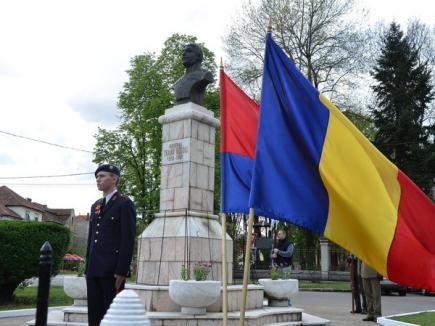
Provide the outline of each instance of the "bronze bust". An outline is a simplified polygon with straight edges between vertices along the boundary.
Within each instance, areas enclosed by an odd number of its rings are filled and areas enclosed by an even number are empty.
[[[186,45],[183,51],[183,57],[182,55],[183,64],[186,68],[185,74],[172,86],[176,97],[176,104],[191,102],[202,105],[204,95],[206,86],[214,81],[211,72],[200,67],[203,60],[203,52],[200,46],[192,43]]]

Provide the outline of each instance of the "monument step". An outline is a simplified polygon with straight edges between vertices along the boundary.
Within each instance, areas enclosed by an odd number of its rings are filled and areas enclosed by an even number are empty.
[[[302,309],[290,307],[264,307],[261,309],[247,310],[245,315],[246,325],[250,326],[265,325],[275,325],[276,322],[288,322],[281,325],[329,325],[329,323],[301,323],[306,320],[301,317],[310,315],[302,314]],[[204,315],[188,315],[177,312],[148,312],[147,315],[152,326],[157,326],[164,325],[168,323],[172,325],[181,325],[185,326],[190,325],[204,326],[211,325],[222,325],[222,321],[223,317],[222,313],[207,313]],[[63,310],[63,313],[57,310],[56,314],[49,313],[47,326],[87,326],[86,320],[86,308],[71,307]],[[228,313],[228,326],[237,326],[240,318],[239,311]],[[35,325],[35,321],[27,322],[27,325],[31,326]]]
[[[316,326],[327,326],[332,324],[329,320],[325,319],[305,313],[302,313],[302,320],[300,321],[286,322],[282,322],[264,325],[265,326]]]

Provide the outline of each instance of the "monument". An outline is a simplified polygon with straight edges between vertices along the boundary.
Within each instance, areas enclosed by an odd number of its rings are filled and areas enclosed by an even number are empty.
[[[160,212],[156,214],[152,223],[143,231],[138,240],[138,266],[137,283],[143,290],[138,292],[146,304],[146,309],[153,311],[163,309],[164,305],[174,306],[165,292],[170,280],[181,279],[181,271],[183,267],[189,270],[192,277],[194,266],[206,264],[210,268],[209,279],[221,280],[222,270],[222,256],[221,249],[222,233],[218,215],[214,215],[215,143],[216,129],[219,125],[219,120],[214,117],[213,113],[202,106],[203,97],[207,85],[214,81],[212,74],[201,67],[203,56],[201,48],[195,44],[188,44],[184,49],[182,57],[186,72],[173,86],[177,105],[166,110],[159,120],[162,125],[162,149],[160,199]],[[232,284],[232,239],[226,234],[227,248],[227,267],[228,283]]]
[[[222,255],[222,231],[218,216],[214,214],[215,142],[215,132],[219,124],[213,113],[202,106],[206,86],[213,81],[212,74],[208,71],[201,68],[202,56],[202,49],[197,44],[188,44],[183,51],[183,63],[187,71],[175,84],[173,88],[176,96],[176,106],[167,109],[158,121],[163,125],[160,197],[160,208],[153,221],[138,238],[138,271],[136,284],[127,283],[125,287],[136,292],[148,313],[147,317],[151,325],[223,325],[222,297],[212,304],[206,307],[206,314],[181,313],[181,307],[169,298],[169,281],[181,279],[182,271],[189,270],[192,277],[195,265],[206,265],[210,268],[209,279],[221,280],[223,266]],[[269,307],[263,305],[264,293],[264,286],[249,284],[248,289],[245,325],[274,325],[278,322],[295,322],[300,325],[327,325],[328,321],[306,314],[302,315],[302,309],[290,307]],[[49,320],[48,325],[70,325],[85,326],[87,318],[87,306],[66,307],[61,315]],[[231,285],[229,285],[228,290],[228,325],[239,325],[241,285]],[[132,305],[118,306],[121,299],[116,300],[109,310],[107,318],[128,324],[132,311]],[[233,256],[232,239],[225,233],[227,253],[227,284],[232,284]],[[186,291],[186,295],[192,295],[192,291]],[[27,325],[34,325],[36,321],[31,321]],[[120,315],[114,317],[111,311]]]

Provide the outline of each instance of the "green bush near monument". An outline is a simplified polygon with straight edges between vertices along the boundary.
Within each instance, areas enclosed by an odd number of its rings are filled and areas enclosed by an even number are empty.
[[[22,221],[0,221],[0,303],[11,302],[15,290],[20,283],[26,279],[38,275],[39,269],[39,264],[40,250],[45,241],[49,241],[53,249],[53,260],[52,273],[57,274],[61,261],[68,247],[70,236],[70,231],[67,227],[53,223]]]

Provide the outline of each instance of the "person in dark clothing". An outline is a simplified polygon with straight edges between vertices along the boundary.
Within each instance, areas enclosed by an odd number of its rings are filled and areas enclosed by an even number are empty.
[[[95,202],[91,208],[85,270],[87,285],[88,313],[88,320],[89,326],[98,326],[106,313],[116,294],[124,288],[125,280],[129,272],[132,258],[135,236],[136,214],[133,203],[128,197],[118,193],[117,188],[120,176],[120,169],[113,165],[103,164],[98,167],[95,174],[98,189],[103,192],[103,197]]]
[[[292,266],[292,261],[294,246],[287,238],[287,234],[285,230],[279,230],[277,234],[277,238],[272,249],[271,255],[272,259],[272,263],[273,267],[277,268],[279,278],[289,278]]]
[[[358,313],[367,314],[367,305],[363,287],[362,285],[361,272],[361,262],[355,255],[349,254],[347,261],[351,269],[352,285],[352,295],[354,306],[353,305],[351,313]]]

